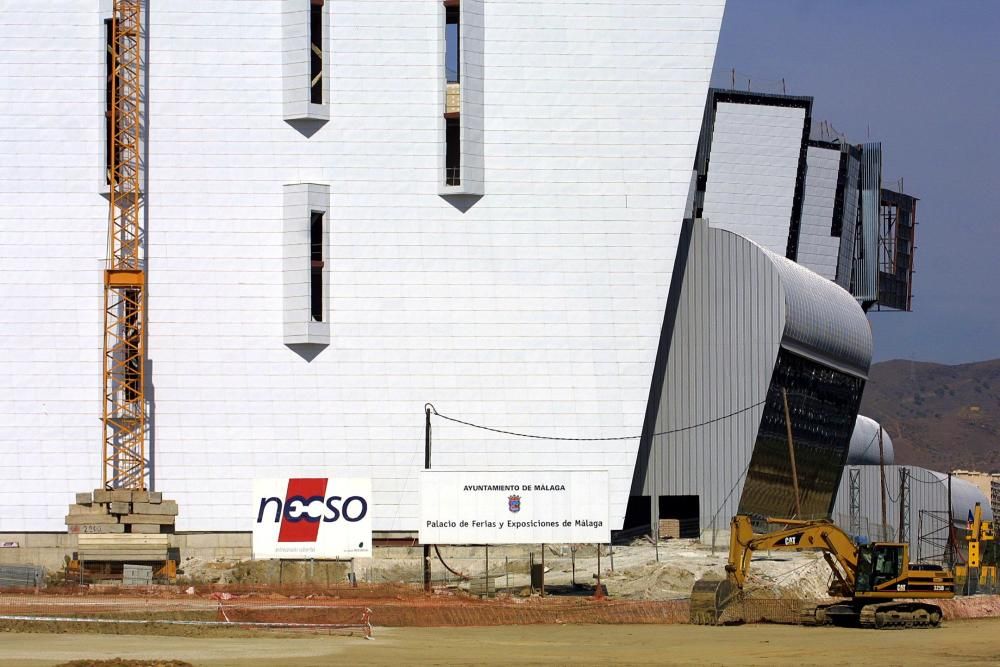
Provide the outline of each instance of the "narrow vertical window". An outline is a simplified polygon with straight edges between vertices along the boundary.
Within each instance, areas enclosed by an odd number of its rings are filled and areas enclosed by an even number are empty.
[[[112,115],[114,80],[114,40],[113,19],[106,19],[104,23],[106,40],[105,63],[105,73],[106,77],[105,88],[105,181],[110,185],[111,179],[113,138]]]
[[[446,185],[453,186],[461,185],[461,172],[460,121],[456,113],[455,117],[446,118]]]
[[[323,10],[324,0],[311,0],[310,11],[310,101],[315,104],[323,104]]]
[[[447,83],[459,83],[460,66],[459,45],[460,15],[458,2],[445,2],[446,21],[445,44],[445,62]]]
[[[459,0],[444,0],[445,12],[445,107],[444,111],[446,130],[445,142],[446,164],[445,184],[449,186],[461,185],[461,154],[460,141],[461,133],[460,42],[460,9]]]
[[[311,280],[310,285],[311,317],[314,322],[323,322],[323,271],[324,267],[323,246],[324,224],[323,226],[324,213],[313,211],[311,215],[310,242],[310,254]]]

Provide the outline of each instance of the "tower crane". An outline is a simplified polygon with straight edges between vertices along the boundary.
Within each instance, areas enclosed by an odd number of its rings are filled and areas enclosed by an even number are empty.
[[[104,275],[102,484],[107,489],[146,489],[148,462],[145,445],[146,429],[145,375],[146,371],[146,278],[143,248],[142,136],[140,107],[142,98],[141,73],[141,0],[114,0],[111,44],[112,66],[109,84],[111,88],[109,164],[110,185],[107,260]]]

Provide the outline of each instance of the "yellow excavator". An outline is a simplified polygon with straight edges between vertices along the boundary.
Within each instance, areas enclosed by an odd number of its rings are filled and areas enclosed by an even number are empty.
[[[803,520],[768,518],[767,523],[785,528],[764,534],[754,534],[750,516],[738,515],[733,518],[731,525],[730,550],[725,579],[701,579],[695,583],[691,599],[691,623],[696,624],[718,624],[725,608],[742,594],[754,551],[820,551],[833,572],[829,595],[841,600],[809,607],[803,610],[802,623],[810,625],[834,624],[875,628],[936,627],[941,622],[941,608],[929,600],[953,598],[955,586],[954,574],[940,565],[908,563],[908,544],[878,542],[858,546],[849,535],[829,520]]]

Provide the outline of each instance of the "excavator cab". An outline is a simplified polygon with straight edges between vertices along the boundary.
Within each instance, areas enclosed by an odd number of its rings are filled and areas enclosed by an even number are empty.
[[[872,592],[885,583],[899,579],[904,573],[904,562],[905,558],[904,545],[900,544],[875,544],[858,546],[858,565],[855,588],[855,592]]]

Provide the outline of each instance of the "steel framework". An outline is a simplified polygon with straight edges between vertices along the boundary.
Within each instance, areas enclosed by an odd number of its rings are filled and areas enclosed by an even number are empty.
[[[910,482],[909,469],[903,466],[899,466],[899,479],[900,483],[899,494],[899,513],[898,542],[910,542]]]
[[[849,470],[850,498],[850,528],[852,535],[858,536],[862,534],[861,529],[861,485],[860,476],[861,472],[860,468],[852,467]]]
[[[112,60],[110,120],[109,226],[106,269],[104,275],[103,436],[102,480],[105,488],[145,489],[148,464],[145,448],[146,409],[145,392],[146,286],[143,252],[141,160],[142,132],[140,123],[141,91],[141,0],[115,0],[112,24]]]

